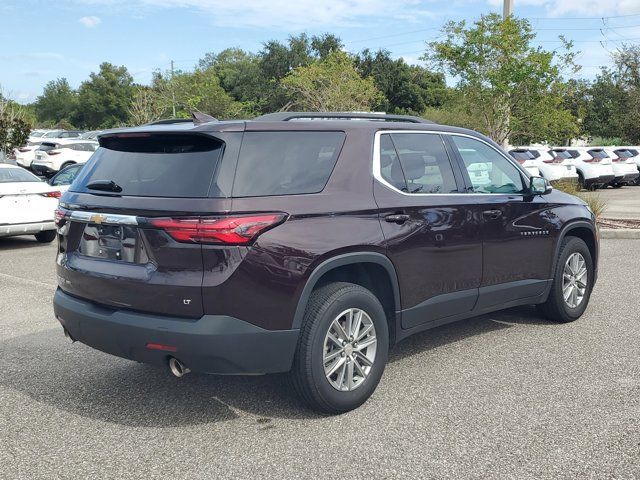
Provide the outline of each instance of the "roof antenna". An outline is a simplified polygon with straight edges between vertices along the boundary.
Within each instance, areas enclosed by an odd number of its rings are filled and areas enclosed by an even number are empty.
[[[194,125],[198,125],[210,122],[218,121],[219,120],[207,114],[197,111],[194,110],[190,112],[193,120]]]

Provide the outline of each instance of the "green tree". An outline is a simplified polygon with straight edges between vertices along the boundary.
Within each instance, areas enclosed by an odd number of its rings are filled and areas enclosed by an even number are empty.
[[[78,91],[78,105],[74,120],[74,124],[88,128],[108,128],[126,124],[129,117],[129,110],[135,90],[132,77],[124,66],[119,67],[106,62],[101,64],[99,73],[90,73],[90,78],[82,83]]]
[[[220,81],[212,69],[203,70],[197,69],[193,72],[177,72],[172,76],[157,75],[154,83],[154,87],[162,102],[169,107],[175,101],[177,117],[189,118],[192,111],[199,111],[218,118],[235,118],[242,115],[242,105],[234,100],[220,85]]]
[[[358,70],[363,77],[373,77],[376,87],[385,95],[385,101],[376,108],[391,113],[406,113],[419,114],[428,107],[441,107],[447,93],[444,74],[431,72],[420,66],[410,66],[402,59],[393,59],[389,51],[379,50],[375,54],[366,48],[355,57],[355,63]]]
[[[588,91],[588,105],[584,120],[584,129],[589,135],[610,138],[621,136],[623,128],[623,118],[620,113],[626,109],[625,105],[628,99],[625,91],[622,86],[617,80],[616,75],[610,70],[603,68],[590,87]]]
[[[450,22],[443,28],[444,40],[431,42],[424,58],[456,79],[456,86],[464,95],[467,107],[472,114],[482,120],[482,130],[496,141],[505,144],[512,135],[528,134],[518,128],[531,129],[530,123],[522,115],[530,115],[535,108],[537,117],[544,123],[549,123],[539,116],[556,116],[557,102],[544,98],[548,95],[554,95],[554,85],[562,81],[560,64],[572,69],[575,54],[571,52],[571,44],[565,44],[566,52],[563,56],[531,45],[535,35],[528,20],[511,17],[503,21],[499,14],[484,15],[471,26],[467,26],[466,21]],[[566,131],[566,125],[561,128]]]
[[[376,87],[372,78],[362,78],[356,69],[353,61],[343,52],[335,52],[330,54],[324,59],[318,60],[307,66],[302,66],[295,69],[281,82],[289,98],[290,106],[307,111],[356,111],[369,110],[384,101],[384,97]]]
[[[209,53],[199,62],[199,69],[204,71],[213,70],[219,79],[220,85],[234,100],[242,103],[243,110],[249,115],[256,115],[262,112],[271,95],[271,89],[267,88],[268,82],[264,76],[260,64],[260,60],[258,56],[238,48],[229,48],[217,54]]]
[[[66,78],[59,78],[59,79],[48,82],[44,88],[43,93],[35,100],[35,112],[39,123],[54,125],[63,120],[70,122],[77,108],[77,94],[70,86]]]
[[[24,145],[31,131],[30,114],[27,108],[10,99],[6,98],[0,87],[0,153],[6,155],[15,148]]]

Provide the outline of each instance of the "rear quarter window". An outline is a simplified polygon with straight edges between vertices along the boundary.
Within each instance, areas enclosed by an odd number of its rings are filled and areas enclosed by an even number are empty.
[[[274,131],[270,132],[246,132],[243,138],[233,188],[232,197],[247,197],[304,194],[320,192],[326,184],[332,172],[345,139],[345,134],[341,132],[321,131]]]

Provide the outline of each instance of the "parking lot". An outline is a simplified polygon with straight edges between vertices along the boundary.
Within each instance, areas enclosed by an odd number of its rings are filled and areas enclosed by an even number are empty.
[[[532,308],[516,309],[439,328],[410,338],[396,347],[378,390],[365,406],[339,417],[322,417],[305,410],[294,400],[283,376],[253,377],[219,377],[190,375],[179,380],[158,369],[112,357],[79,344],[68,344],[52,314],[51,299],[56,282],[53,268],[55,245],[43,246],[26,237],[0,240],[0,411],[0,477],[9,479],[64,478],[318,478],[322,476],[349,478],[638,478],[640,474],[640,328],[637,311],[640,298],[638,242],[633,240],[604,240],[599,279],[586,315],[574,324],[556,325],[541,319]]]

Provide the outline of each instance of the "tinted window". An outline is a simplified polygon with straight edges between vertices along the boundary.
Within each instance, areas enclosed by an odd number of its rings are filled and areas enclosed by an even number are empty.
[[[213,176],[223,145],[212,138],[194,135],[165,135],[139,137],[117,136],[103,139],[102,145],[91,158],[72,187],[74,191],[96,193],[86,186],[92,182],[102,180],[113,181],[122,188],[121,195],[171,197],[189,197],[198,198],[207,196]]]
[[[563,150],[559,151],[552,151],[550,152],[553,157],[556,158],[569,159],[573,158],[571,154],[567,151],[566,150]]]
[[[437,134],[413,133],[404,133],[400,134],[392,134],[391,138],[395,147],[406,181],[408,193],[444,193],[457,192],[457,186],[451,165],[441,137]],[[392,177],[398,178],[392,170]]]
[[[48,142],[44,142],[40,145],[39,150],[46,151],[48,151],[56,148],[60,146],[59,144]]]
[[[589,152],[588,153],[592,155],[593,158],[604,159],[604,158],[608,158],[608,156],[604,150],[589,150]]]
[[[477,193],[522,193],[524,189],[522,177],[518,168],[496,150],[483,142],[467,137],[455,136],[451,137],[456,145],[465,165],[473,187],[473,191]]]
[[[84,165],[74,165],[66,168],[62,171],[54,176],[50,184],[54,186],[63,185],[70,185],[73,181],[82,167]]]
[[[391,185],[401,191],[408,191],[406,180],[400,164],[400,162],[390,135],[386,134],[380,136],[380,172],[383,179]]]
[[[0,183],[28,182],[40,182],[40,179],[34,175],[21,168],[0,168]]]
[[[513,151],[509,152],[516,160],[524,162],[525,161],[533,159],[533,156],[527,151]]]
[[[334,167],[345,137],[343,132],[322,132],[291,131],[287,132],[247,132],[244,136],[239,156],[232,196],[241,197],[301,194],[319,192],[324,188]]]

